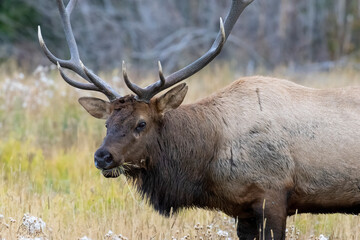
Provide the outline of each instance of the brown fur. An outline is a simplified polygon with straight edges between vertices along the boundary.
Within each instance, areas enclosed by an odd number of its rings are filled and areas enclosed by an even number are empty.
[[[253,239],[258,237],[258,229],[262,226],[263,212],[263,203],[265,198],[266,239],[270,239],[270,229],[273,229],[275,239],[285,239],[286,216],[294,214],[298,208],[299,213],[330,213],[339,212],[353,214],[360,214],[360,87],[326,90],[320,90],[303,87],[285,80],[262,77],[250,77],[241,79],[219,92],[194,104],[185,105],[167,112],[159,112],[157,100],[153,99],[149,104],[135,101],[133,97],[127,97],[113,102],[114,110],[108,120],[108,132],[101,149],[106,148],[112,153],[117,164],[125,166],[125,174],[134,180],[139,190],[158,211],[166,215],[183,207],[198,207],[221,210],[238,219],[238,235],[240,239]],[[133,131],[140,118],[147,122],[146,129],[139,133]]]

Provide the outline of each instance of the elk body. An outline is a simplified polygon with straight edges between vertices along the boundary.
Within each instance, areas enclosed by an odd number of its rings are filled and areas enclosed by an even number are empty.
[[[67,8],[58,0],[59,7],[72,57],[70,60],[61,60],[52,55],[46,47],[39,32],[40,43],[49,59],[57,64],[64,79],[73,86],[84,89],[100,91],[106,94],[110,101],[86,97],[79,99],[80,104],[94,117],[106,119],[107,133],[102,145],[95,153],[95,166],[103,171],[104,177],[118,177],[121,173],[132,179],[139,191],[160,213],[167,215],[182,208],[197,207],[209,209],[218,209],[237,219],[237,232],[240,239],[260,239],[259,229],[263,230],[266,239],[271,239],[271,231],[276,239],[285,239],[286,216],[295,214],[296,210],[300,213],[336,213],[360,214],[360,87],[328,90],[320,90],[304,87],[285,80],[262,77],[242,78],[221,91],[193,104],[181,105],[188,88],[183,82],[158,98],[154,95],[200,70],[218,54],[238,16],[251,1],[235,0],[213,46],[203,57],[181,70],[165,78],[159,63],[159,81],[143,89],[131,83],[124,68],[124,81],[136,95],[122,97],[81,63],[68,17],[76,1],[70,1]],[[86,79],[89,83],[76,82],[65,75],[62,67],[68,68]]]

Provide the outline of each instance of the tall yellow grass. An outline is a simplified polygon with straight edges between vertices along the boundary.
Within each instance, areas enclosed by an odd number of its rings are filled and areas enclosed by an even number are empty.
[[[110,233],[106,235],[110,230],[121,239],[236,239],[234,220],[221,213],[195,209],[185,210],[174,216],[167,218],[160,216],[143,200],[139,196],[125,178],[106,179],[93,167],[93,153],[100,144],[105,134],[104,122],[91,117],[77,104],[77,97],[90,94],[72,88],[65,84],[59,76],[56,70],[42,67],[29,74],[24,74],[15,65],[0,66],[0,239],[16,239],[22,234],[18,231],[24,213],[39,217],[46,223],[43,239],[79,239],[85,235],[90,239],[114,239]],[[317,239],[321,234],[332,239],[360,239],[360,216],[332,215],[301,215],[289,218],[287,239]],[[186,102],[192,102],[211,93],[233,81],[238,75],[225,65],[215,67],[212,65],[187,81],[190,87]],[[360,84],[357,71],[350,69],[341,69],[326,73],[290,75],[280,71],[273,74],[279,77],[285,77],[308,86],[324,87]],[[125,94],[125,89],[117,76],[118,70],[104,76]]]

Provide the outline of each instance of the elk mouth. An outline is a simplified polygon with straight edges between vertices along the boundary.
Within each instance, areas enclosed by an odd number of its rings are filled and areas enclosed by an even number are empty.
[[[122,166],[118,166],[111,169],[103,170],[102,169],[102,173],[104,177],[109,178],[116,178],[120,176],[120,175],[124,173],[124,168]]]
[[[121,174],[125,174],[133,171],[141,169],[141,168],[139,165],[127,163],[125,161],[125,163],[110,169],[101,169],[101,171],[104,177],[109,178],[116,178],[120,176]]]

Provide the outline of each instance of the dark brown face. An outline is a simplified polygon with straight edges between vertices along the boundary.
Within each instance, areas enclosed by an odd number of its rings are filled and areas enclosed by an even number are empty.
[[[138,102],[132,97],[125,97],[112,103],[113,112],[112,113],[106,122],[107,133],[102,145],[95,153],[94,158],[96,167],[101,170],[105,177],[118,177],[123,171],[133,171],[137,169],[146,168],[148,159],[147,148],[152,139],[157,138],[153,135],[156,134],[155,129],[159,127],[159,116],[153,107],[153,104]]]
[[[100,169],[105,177],[117,177],[122,173],[132,173],[142,169],[147,169],[151,164],[152,159],[148,151],[161,128],[162,120],[166,112],[176,108],[182,103],[187,91],[187,86],[184,84],[180,84],[158,98],[153,99],[148,103],[138,101],[132,96],[128,96],[118,99],[111,103],[96,98],[88,97],[84,97],[79,99],[80,104],[93,116],[97,118],[106,119],[107,134],[100,148],[96,151],[94,156],[95,166]]]

